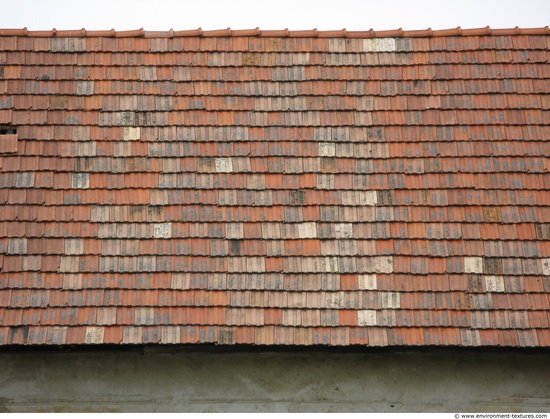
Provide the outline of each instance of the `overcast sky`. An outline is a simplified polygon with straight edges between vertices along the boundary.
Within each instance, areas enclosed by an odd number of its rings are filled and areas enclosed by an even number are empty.
[[[230,28],[235,29],[249,29],[257,27],[261,29],[316,29],[381,30],[402,28],[406,30],[417,29],[443,29],[456,27],[469,28],[489,26],[493,28],[530,27],[542,27],[550,24],[550,0],[331,0],[284,0],[272,1],[250,0],[72,0],[0,0],[0,28],[21,28],[26,27],[30,30],[59,29],[107,29],[126,30],[143,28],[147,30],[181,30],[201,27],[205,30]]]

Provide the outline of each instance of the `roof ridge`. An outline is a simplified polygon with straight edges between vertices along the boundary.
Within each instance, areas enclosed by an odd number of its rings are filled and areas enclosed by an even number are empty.
[[[349,31],[345,29],[320,31],[315,28],[311,30],[291,30],[287,29],[277,30],[261,30],[257,27],[252,29],[233,30],[229,28],[216,30],[209,30],[205,31],[200,28],[189,30],[175,31],[171,29],[167,31],[147,31],[142,28],[136,30],[116,31],[115,29],[90,31],[85,29],[73,30],[55,30],[29,31],[26,27],[21,29],[0,29],[0,36],[55,37],[133,37],[156,38],[191,37],[284,37],[307,38],[312,37],[329,38],[375,38],[398,37],[430,37],[491,35],[495,36],[526,35],[550,35],[550,26],[539,28],[509,28],[493,29],[489,26],[479,28],[463,29],[459,26],[455,28],[436,30],[429,29],[417,30],[403,30],[402,28],[378,31],[371,29],[367,31]]]

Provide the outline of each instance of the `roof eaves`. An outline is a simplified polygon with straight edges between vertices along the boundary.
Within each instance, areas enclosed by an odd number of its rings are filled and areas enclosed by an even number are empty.
[[[204,31],[200,28],[189,30],[175,31],[171,29],[167,31],[147,31],[142,28],[135,30],[120,31],[112,30],[88,31],[84,29],[74,30],[60,30],[54,29],[47,31],[29,31],[26,27],[21,29],[14,28],[0,29],[0,36],[7,37],[11,36],[46,37],[114,37],[121,38],[134,37],[157,38],[190,37],[283,37],[306,38],[312,37],[329,38],[372,38],[405,37],[410,38],[421,37],[478,36],[490,35],[497,36],[524,35],[550,35],[550,26],[535,28],[514,28],[492,29],[488,26],[481,28],[463,29],[459,26],[455,28],[436,30],[430,28],[421,30],[405,30],[401,28],[390,30],[376,31],[372,29],[365,31],[347,31],[346,29],[322,31],[316,29],[308,30],[292,30],[287,29],[277,30],[262,30],[258,28],[237,30],[225,29]]]

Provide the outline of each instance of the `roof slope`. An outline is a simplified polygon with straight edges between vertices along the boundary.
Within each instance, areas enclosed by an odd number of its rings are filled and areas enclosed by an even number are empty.
[[[394,33],[248,32],[117,33],[0,31],[0,344],[203,343],[207,344],[550,346],[550,158],[550,39],[547,28],[539,30],[480,31]]]

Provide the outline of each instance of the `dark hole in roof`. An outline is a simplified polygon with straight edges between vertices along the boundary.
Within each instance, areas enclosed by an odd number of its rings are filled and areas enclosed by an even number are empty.
[[[17,134],[17,128],[12,126],[5,125],[1,125],[3,126],[0,126],[0,135],[10,135]]]

